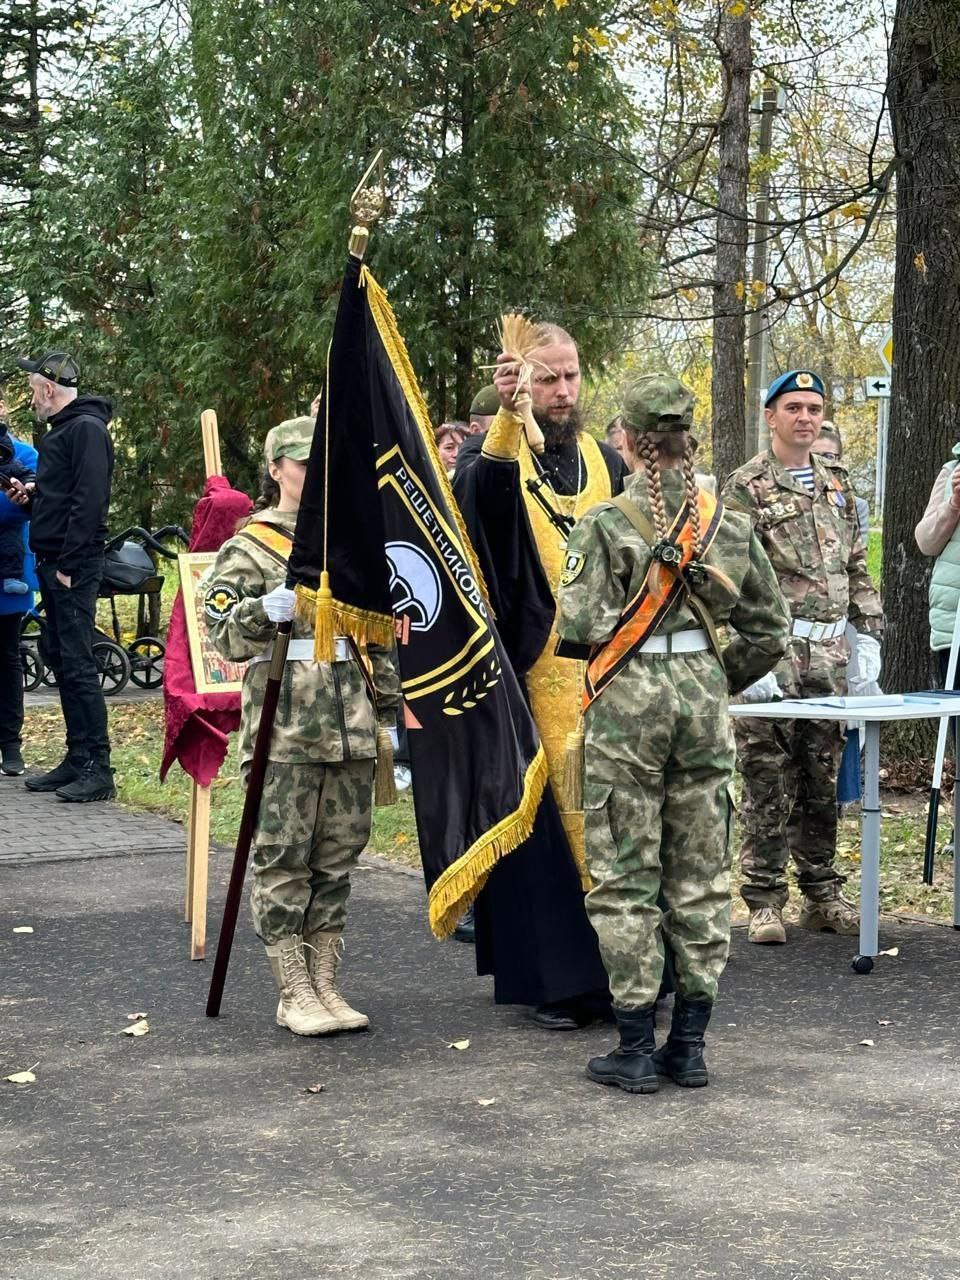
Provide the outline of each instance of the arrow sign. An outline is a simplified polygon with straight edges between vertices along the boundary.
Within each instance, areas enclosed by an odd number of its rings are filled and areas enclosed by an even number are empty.
[[[868,398],[889,398],[891,381],[889,377],[882,375],[877,375],[865,379],[864,384],[865,393]]]

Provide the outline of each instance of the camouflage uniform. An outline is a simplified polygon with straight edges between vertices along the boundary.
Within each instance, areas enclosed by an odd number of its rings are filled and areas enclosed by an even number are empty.
[[[752,911],[765,907],[782,909],[788,898],[786,867],[791,854],[797,867],[799,887],[810,901],[826,901],[835,895],[843,880],[834,867],[837,827],[836,779],[844,741],[838,721],[737,719],[736,734],[743,787],[742,896]],[[866,569],[866,547],[859,533],[853,490],[844,469],[813,456],[814,496],[790,474],[771,451],[764,451],[733,473],[724,485],[724,498],[747,511],[772,564],[794,619],[830,624],[847,615],[858,631],[881,636],[883,607]],[[845,694],[849,648],[843,636],[821,641],[794,636],[774,673],[785,698],[819,697]]]
[[[656,1001],[663,966],[658,893],[666,905],[661,922],[675,960],[677,992],[684,998],[712,1003],[728,951],[730,910],[728,846],[733,799],[730,791],[736,753],[728,713],[728,687],[736,692],[769,671],[785,649],[789,619],[769,563],[744,514],[727,511],[703,563],[720,567],[733,582],[736,596],[710,578],[695,590],[717,623],[727,622],[737,634],[725,650],[723,668],[712,651],[658,655],[638,653],[590,705],[585,715],[585,807],[587,859],[595,886],[586,897],[587,912],[596,931],[617,1010],[641,1010]],[[558,631],[565,641],[593,645],[609,639],[625,606],[641,588],[651,561],[650,547],[616,506],[604,502],[587,514],[574,529],[568,543],[568,570],[560,588]],[[701,627],[700,619],[681,597],[657,629],[658,636]],[[661,483],[667,518],[672,520],[685,495],[680,472],[662,470]],[[646,474],[640,471],[626,481],[626,495],[652,520]]]
[[[342,930],[349,891],[349,873],[369,836],[378,720],[392,727],[399,698],[399,684],[387,651],[372,644],[369,648],[378,707],[372,707],[364,678],[355,659],[319,664],[313,661],[289,661],[285,664],[255,840],[252,912],[257,933],[268,945],[288,936]],[[238,535],[224,545],[204,581],[207,626],[213,644],[224,657],[238,662],[263,654],[275,632],[259,598],[284,583],[285,573],[273,554]],[[250,762],[270,663],[254,661],[246,670],[243,686],[240,761],[243,770]],[[293,533],[298,513],[267,509],[253,518]],[[295,617],[292,638],[310,637],[309,625]]]

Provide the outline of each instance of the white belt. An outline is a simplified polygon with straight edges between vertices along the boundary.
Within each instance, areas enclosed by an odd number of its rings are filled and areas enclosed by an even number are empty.
[[[814,642],[820,642],[837,638],[844,634],[848,619],[845,616],[833,622],[814,622],[803,619],[793,619],[792,626],[792,636],[804,638]]]
[[[289,640],[286,657],[286,661],[314,661],[314,637],[300,639]],[[338,635],[335,639],[335,651],[334,662],[346,661],[352,658],[353,654],[347,638]],[[272,654],[272,645],[265,652],[250,659],[251,663],[265,662],[270,661]]]
[[[668,634],[655,635],[644,643],[637,651],[641,654],[664,654],[701,652],[709,650],[711,646],[706,632],[701,629],[690,629]]]

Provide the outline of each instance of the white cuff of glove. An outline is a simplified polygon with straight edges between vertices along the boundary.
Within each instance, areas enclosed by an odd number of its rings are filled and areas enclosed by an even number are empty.
[[[744,702],[751,703],[759,703],[780,700],[783,696],[774,674],[770,672],[749,686],[742,692],[741,697]]]
[[[389,728],[387,731],[389,735],[392,747],[395,752],[399,749],[399,737],[397,728]]]
[[[874,636],[859,632],[856,643],[857,647],[856,656],[860,680],[865,683],[878,682],[881,671],[882,665],[880,643]]]
[[[296,600],[295,592],[285,586],[280,586],[262,597],[262,603],[267,616],[271,622],[278,623],[293,619]]]

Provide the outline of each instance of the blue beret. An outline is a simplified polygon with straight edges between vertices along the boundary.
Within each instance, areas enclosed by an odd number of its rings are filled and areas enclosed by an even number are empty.
[[[815,372],[808,370],[791,370],[781,375],[769,386],[764,404],[768,408],[780,395],[797,390],[814,392],[825,398],[825,391],[822,379]]]

